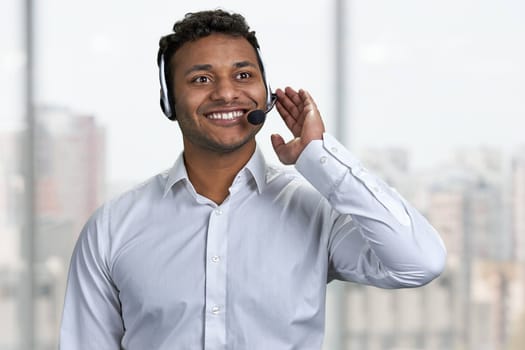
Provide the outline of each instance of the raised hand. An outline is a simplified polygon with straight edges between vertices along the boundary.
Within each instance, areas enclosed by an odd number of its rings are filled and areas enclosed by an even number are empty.
[[[280,134],[272,134],[271,139],[273,147],[281,162],[285,164],[295,164],[300,154],[311,140],[321,139],[325,129],[322,119],[315,103],[309,93],[301,89],[298,92],[287,86],[285,90],[277,89],[276,92],[278,99],[276,105],[278,111],[287,126],[295,138],[286,143]]]

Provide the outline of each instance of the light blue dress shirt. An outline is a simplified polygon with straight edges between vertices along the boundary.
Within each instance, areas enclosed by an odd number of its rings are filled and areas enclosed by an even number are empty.
[[[439,275],[444,267],[446,253],[442,240],[430,224],[394,190],[365,169],[358,160],[328,133],[323,140],[311,142],[300,156],[294,169],[267,165],[259,149],[235,178],[226,200],[220,206],[198,194],[189,181],[181,154],[172,168],[106,204],[95,213],[82,231],[72,257],[61,329],[60,350],[150,350],[154,349],[257,350],[321,349],[324,329],[326,284],[333,279],[363,283],[385,288],[416,287],[426,284]]]

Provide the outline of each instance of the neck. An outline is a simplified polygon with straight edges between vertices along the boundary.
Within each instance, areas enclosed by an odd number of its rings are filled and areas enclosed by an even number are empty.
[[[229,194],[229,190],[236,176],[249,160],[255,151],[255,142],[249,145],[238,150],[227,153],[217,153],[192,147],[185,147],[184,154],[184,160],[189,178],[197,193],[211,200],[217,204],[221,204]]]

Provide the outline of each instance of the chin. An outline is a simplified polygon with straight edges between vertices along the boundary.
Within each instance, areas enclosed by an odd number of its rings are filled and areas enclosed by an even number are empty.
[[[255,144],[255,140],[250,138],[250,139],[240,141],[242,142],[230,143],[218,143],[213,146],[212,146],[214,151],[218,153],[226,154],[235,152],[243,149],[248,147],[251,143]]]

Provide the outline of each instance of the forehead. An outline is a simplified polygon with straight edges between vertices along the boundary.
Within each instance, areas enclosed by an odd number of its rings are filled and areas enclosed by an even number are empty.
[[[183,44],[172,57],[171,60],[174,70],[182,69],[196,65],[210,65],[214,67],[223,65],[230,66],[236,62],[247,61],[257,65],[257,57],[255,49],[244,37],[221,34],[211,34],[211,35]]]

